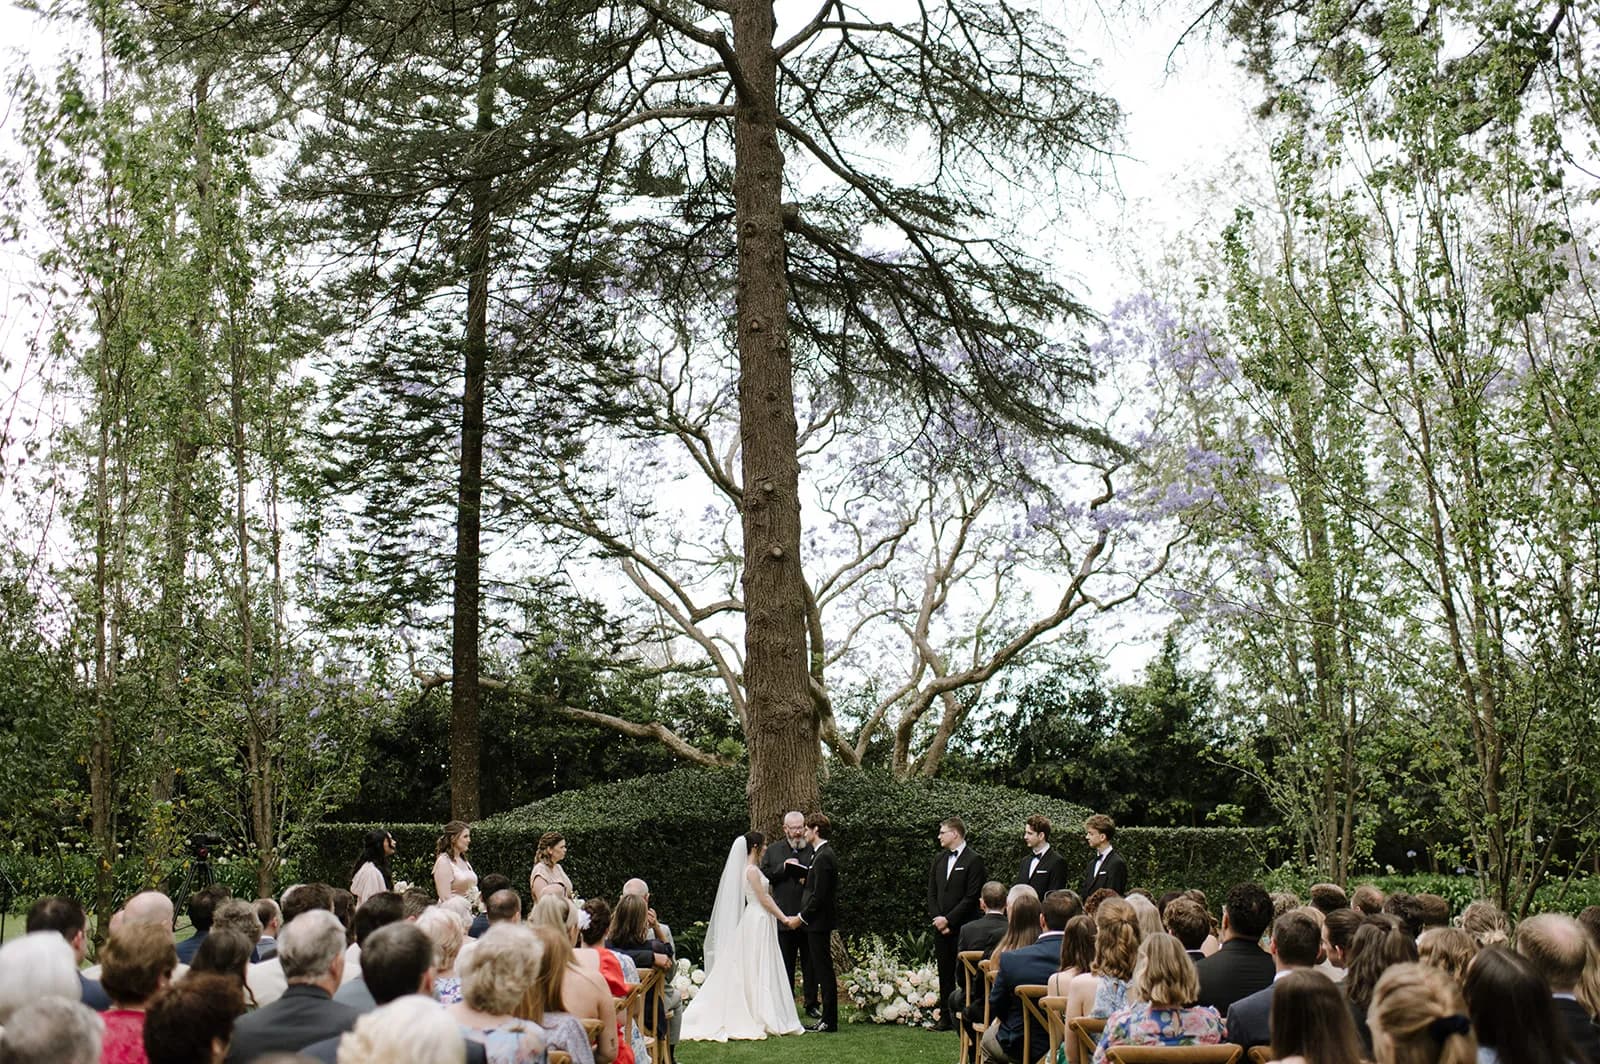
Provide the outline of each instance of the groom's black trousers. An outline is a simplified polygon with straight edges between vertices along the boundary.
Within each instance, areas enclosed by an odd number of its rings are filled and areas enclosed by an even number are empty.
[[[831,952],[831,930],[809,930],[805,932],[807,948],[820,995],[821,1021],[834,1030],[838,1029],[837,981],[835,977]]]
[[[816,979],[805,931],[780,927],[778,934],[779,947],[787,972],[791,995],[796,972],[797,962],[801,970],[804,1005],[809,1008],[819,1003]]]

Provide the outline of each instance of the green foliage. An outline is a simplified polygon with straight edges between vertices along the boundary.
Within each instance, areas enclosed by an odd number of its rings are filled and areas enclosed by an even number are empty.
[[[562,794],[475,824],[470,858],[480,874],[501,871],[523,890],[540,833],[561,830],[570,845],[565,865],[580,895],[616,896],[624,880],[637,875],[649,882],[655,904],[669,924],[686,928],[706,918],[732,837],[748,829],[744,797],[746,778],[741,770],[687,768]],[[1022,824],[1030,813],[1043,812],[1057,826],[1056,842],[1076,870],[1078,828],[1087,813],[1079,806],[1013,789],[922,778],[898,781],[884,771],[834,768],[822,783],[822,804],[832,820],[841,876],[841,930],[847,935],[905,936],[907,952],[924,948],[926,872],[937,851],[937,825],[942,816],[959,815],[967,822],[971,847],[986,859],[992,877],[1008,883],[1023,857]],[[1154,891],[1196,886],[1219,898],[1232,883],[1257,875],[1276,859],[1271,833],[1255,829],[1120,829],[1117,842],[1127,855],[1136,883]],[[348,882],[363,834],[375,826],[394,832],[399,843],[395,875],[412,882],[428,882],[438,827],[412,824],[323,824],[305,831],[298,856],[303,872],[341,886]]]

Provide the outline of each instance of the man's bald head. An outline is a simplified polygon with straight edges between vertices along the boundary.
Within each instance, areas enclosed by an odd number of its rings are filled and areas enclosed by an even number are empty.
[[[1544,913],[1526,919],[1518,927],[1516,937],[1516,951],[1527,959],[1545,978],[1554,993],[1571,993],[1580,981],[1587,958],[1588,936],[1580,923],[1568,915],[1556,913]]]
[[[163,926],[170,930],[174,925],[175,910],[172,901],[164,894],[154,891],[146,891],[135,895],[124,907],[122,923],[153,924]]]
[[[650,892],[647,883],[643,879],[637,878],[631,878],[624,883],[622,890],[622,895],[632,895],[642,897],[648,897]]]

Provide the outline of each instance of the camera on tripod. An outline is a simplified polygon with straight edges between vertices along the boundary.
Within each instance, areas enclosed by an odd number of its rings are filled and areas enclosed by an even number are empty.
[[[209,852],[212,848],[222,846],[225,841],[222,836],[209,833],[194,833],[189,838],[189,845],[191,853],[196,860],[205,861],[209,856]]]

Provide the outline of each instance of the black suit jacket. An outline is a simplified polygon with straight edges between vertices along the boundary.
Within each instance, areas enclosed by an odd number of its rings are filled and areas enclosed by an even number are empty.
[[[1010,950],[1001,955],[998,968],[990,994],[990,1016],[1000,1024],[996,1037],[1009,1056],[1019,1057],[1022,1042],[1024,1018],[1022,1000],[1015,992],[1018,986],[1047,984],[1050,977],[1058,970],[1062,936],[1060,932],[1047,932],[1032,945]],[[1048,1036],[1044,1029],[1035,1024],[1030,1032],[1030,1043],[1041,1055],[1048,1047]]]
[[[836,925],[836,898],[838,877],[837,866],[832,846],[825,840],[816,848],[804,885],[798,914],[808,931],[833,931]]]
[[[260,1056],[277,1051],[293,1052],[349,1030],[357,1020],[358,1013],[344,1005],[334,1002],[324,989],[303,984],[289,985],[280,999],[242,1017],[236,1022],[226,1064],[246,1064]]]
[[[1128,882],[1128,870],[1125,862],[1118,851],[1114,848],[1107,853],[1098,873],[1094,869],[1099,856],[1092,856],[1086,866],[1080,894],[1085,900],[1096,890],[1107,887],[1121,895],[1126,894]]]
[[[1559,1020],[1565,1028],[1569,1038],[1582,1058],[1590,1064],[1600,1064],[1600,1030],[1577,1001],[1565,998],[1556,998],[1553,1002]]]
[[[768,881],[773,899],[784,914],[795,915],[800,912],[802,896],[809,868],[814,856],[814,850],[808,843],[796,848],[792,847],[787,838],[781,838],[767,846],[760,863],[761,871]],[[791,859],[797,859],[804,868],[786,864]]]
[[[1270,1023],[1271,1006],[1276,982],[1234,1002],[1226,1011],[1226,1040],[1248,1048],[1271,1044]]]
[[[958,951],[981,950],[986,958],[991,953],[1004,935],[1007,924],[1006,915],[1002,912],[987,912],[974,920],[970,921],[961,928],[958,934]]]
[[[1030,876],[1029,869],[1034,857],[1031,850],[1020,862],[1015,883],[1031,885],[1041,898],[1049,891],[1067,887],[1069,872],[1067,861],[1051,846],[1039,859],[1039,863]]]
[[[982,859],[969,845],[961,850],[948,876],[950,852],[942,849],[930,865],[928,881],[928,911],[930,917],[944,916],[954,932],[978,915],[978,899],[987,876],[986,868]]]
[[[1233,1003],[1271,985],[1275,974],[1275,964],[1272,957],[1252,940],[1232,939],[1223,943],[1218,952],[1196,964],[1200,982],[1199,1005],[1212,1007],[1225,1015]]]

